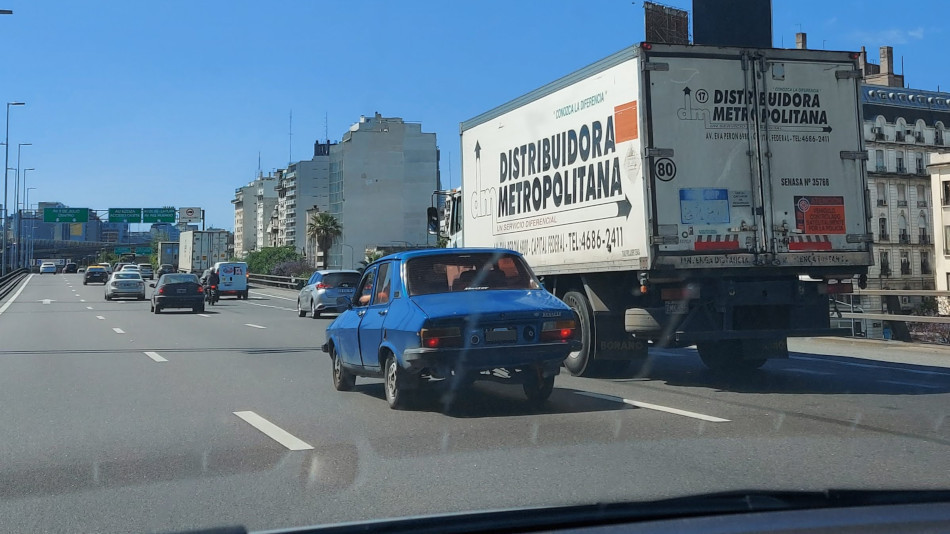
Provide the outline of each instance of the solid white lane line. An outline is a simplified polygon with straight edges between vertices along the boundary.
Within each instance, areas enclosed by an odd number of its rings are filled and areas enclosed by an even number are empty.
[[[198,316],[207,318],[211,316],[210,315],[202,313],[199,313]]]
[[[894,380],[878,380],[878,382],[883,383],[895,385],[914,387],[932,389],[938,389],[944,387],[939,385],[923,384],[911,382],[898,381]]]
[[[125,332],[120,328],[114,328],[116,327],[112,328],[115,333],[120,334],[124,334]]]
[[[1,316],[18,297],[20,295],[34,275],[30,274],[26,279],[23,284],[13,295],[10,299],[0,307],[0,314]]]
[[[928,375],[950,376],[950,373],[912,369],[908,369],[887,365],[877,365],[838,361],[811,357],[797,356],[791,356],[790,359],[803,360],[819,362],[853,367],[874,369],[876,370],[897,371],[909,373]]]
[[[104,316],[97,315],[96,318],[99,320],[103,320],[105,319]]]
[[[164,358],[156,352],[150,351],[146,351],[143,353],[156,362],[167,362],[168,360]]]
[[[285,300],[295,301],[296,297],[290,298],[292,297],[287,297],[283,296],[275,295],[264,293],[257,291],[249,291],[249,293],[254,294],[261,295],[273,298]]]
[[[309,450],[314,448],[312,446],[287,432],[252,411],[232,412],[237,416],[272,439],[276,441],[290,450]]]
[[[245,326],[261,329],[266,329],[267,327],[259,325],[247,323],[243,325]]]
[[[654,410],[692,418],[710,422],[729,422],[730,420],[675,408],[637,401],[632,400],[610,395],[588,392],[574,392],[581,395],[618,402],[641,408]]]
[[[263,304],[256,303],[250,302],[246,302],[246,304],[258,306],[283,310],[292,311],[296,311],[296,309],[295,308],[291,308],[279,306]]]

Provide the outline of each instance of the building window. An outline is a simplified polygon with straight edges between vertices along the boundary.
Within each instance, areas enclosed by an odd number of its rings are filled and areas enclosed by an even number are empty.
[[[886,166],[884,156],[884,150],[875,150],[876,164],[876,168],[877,172],[886,172]]]
[[[950,181],[942,181],[942,194],[941,198],[942,200],[942,206],[946,206],[950,205]]]
[[[903,244],[909,244],[909,236],[906,217],[902,214],[898,217],[899,242]]]
[[[896,154],[896,168],[897,166],[896,172],[901,174],[906,173],[906,168],[904,162],[904,155],[903,151],[898,151]]]
[[[906,188],[906,184],[897,184],[898,202],[898,207],[907,207]]]
[[[944,226],[944,256],[950,256],[950,226]]]
[[[910,275],[911,273],[909,253],[908,251],[900,251],[901,273],[903,275]]]
[[[921,253],[921,260],[920,264],[921,268],[921,274],[929,275],[933,274],[932,271],[929,258],[929,252],[924,249]]]
[[[918,175],[924,175],[926,172],[924,162],[924,158],[923,154],[917,154],[916,159],[916,171]]]
[[[887,206],[886,195],[886,183],[876,183],[877,195],[877,206]],[[950,191],[947,192],[950,193]]]
[[[882,215],[879,219],[879,241],[889,241],[887,218]]]
[[[880,263],[881,269],[880,273],[882,277],[887,277],[891,275],[889,264],[889,256],[887,251],[882,251],[880,254]]]
[[[926,216],[925,212],[920,212],[917,222],[918,229],[919,235],[919,243],[923,245],[929,245],[929,236]]]
[[[917,207],[922,208],[927,207],[927,199],[928,195],[927,195],[925,186],[921,185],[916,185],[917,195]]]

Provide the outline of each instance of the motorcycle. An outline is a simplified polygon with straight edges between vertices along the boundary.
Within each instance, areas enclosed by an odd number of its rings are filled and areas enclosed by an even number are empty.
[[[219,298],[218,290],[216,285],[210,285],[205,292],[205,301],[211,305],[215,305]]]

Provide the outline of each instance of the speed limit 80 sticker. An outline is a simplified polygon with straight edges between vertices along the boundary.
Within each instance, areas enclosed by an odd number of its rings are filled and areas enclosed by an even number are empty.
[[[676,172],[676,166],[671,158],[659,158],[654,161],[654,176],[659,180],[667,182],[675,178]]]

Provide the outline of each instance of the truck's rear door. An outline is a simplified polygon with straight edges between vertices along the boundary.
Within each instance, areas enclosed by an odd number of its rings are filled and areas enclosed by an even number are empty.
[[[752,267],[801,265],[806,254],[810,265],[856,265],[869,263],[865,206],[864,166],[854,63],[847,54],[818,51],[719,48],[699,51],[694,47],[655,46],[645,53],[646,147],[654,215],[653,239],[656,265],[678,268]]]

